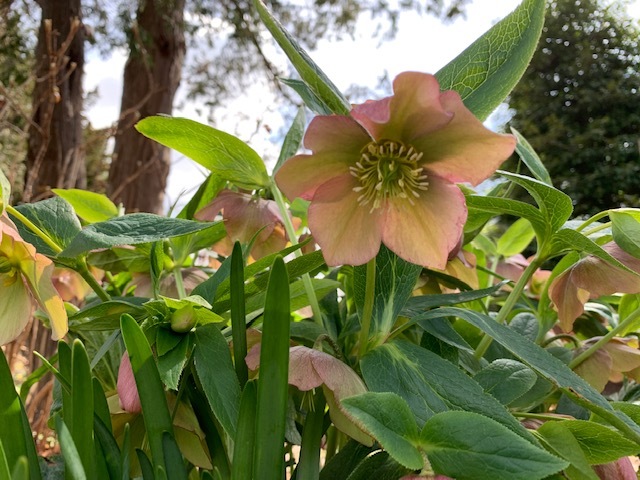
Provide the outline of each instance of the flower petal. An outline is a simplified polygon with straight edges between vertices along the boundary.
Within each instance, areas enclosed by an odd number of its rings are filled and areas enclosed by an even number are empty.
[[[455,247],[460,237],[467,215],[467,211],[464,195],[457,186],[435,176],[430,176],[428,190],[420,193],[420,197],[415,199],[415,205],[411,205],[404,199],[389,200],[385,213],[385,218],[382,231],[382,242],[401,258],[415,264],[442,270],[446,267],[449,252]]]
[[[573,279],[573,267],[560,274],[553,282],[549,289],[549,296],[556,307],[558,313],[559,325],[563,331],[567,332],[571,331],[574,322],[584,311],[584,304],[589,300],[589,292],[577,286]]]
[[[415,139],[411,142],[415,148],[423,153],[422,163],[424,168],[452,182],[468,182],[475,186],[492,175],[499,166],[514,152],[516,141],[512,135],[497,134],[486,128],[464,105],[459,95],[453,91],[448,91],[441,94],[441,101],[446,111],[453,112],[454,116],[452,120],[446,127]]]
[[[303,346],[290,347],[289,360],[289,364],[288,383],[295,386],[302,391],[308,391],[322,385],[323,381],[314,368],[312,362],[312,355],[317,351]]]
[[[310,200],[317,188],[331,178],[348,172],[349,167],[355,164],[360,158],[360,151],[371,139],[365,130],[351,117],[341,116],[320,116],[314,118],[310,124],[305,137],[305,146],[313,151],[313,155],[303,154],[295,156],[286,161],[275,175],[277,185],[290,200],[300,197]]]
[[[142,411],[141,404],[135,379],[128,353],[126,351],[122,356],[118,372],[117,385],[117,389],[121,408],[128,412],[135,413],[139,413]]]
[[[330,267],[343,264],[360,265],[369,261],[378,253],[381,241],[381,222],[383,218],[378,209],[371,213],[368,207],[359,205],[357,200],[360,195],[352,190],[358,185],[352,176],[347,174],[335,178],[320,186],[314,196],[308,211],[308,217],[309,227],[316,241],[321,248],[326,262]]]
[[[31,298],[21,278],[17,278],[6,275],[0,275],[0,345],[4,345],[16,339],[25,328],[31,317],[33,307]]]

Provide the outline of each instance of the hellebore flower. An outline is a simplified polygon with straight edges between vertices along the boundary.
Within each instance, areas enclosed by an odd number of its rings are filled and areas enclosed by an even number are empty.
[[[640,276],[634,274],[610,264],[595,256],[587,256],[569,268],[553,280],[549,290],[549,296],[557,309],[560,327],[566,332],[571,330],[574,322],[584,311],[584,305],[588,300],[615,293],[640,293]],[[633,271],[640,272],[640,259],[634,257],[623,250],[614,242],[606,243],[602,248],[624,265]]]
[[[289,363],[288,382],[302,391],[308,391],[322,386],[329,410],[331,419],[337,428],[361,443],[371,446],[374,441],[350,420],[341,402],[341,399],[367,392],[365,384],[359,376],[347,365],[329,354],[303,346],[290,347],[289,356]],[[250,350],[245,360],[250,370],[255,370],[259,367],[260,353],[260,344]]]
[[[414,72],[404,72],[393,81],[394,96],[354,106],[349,116],[318,116],[313,119],[305,135],[304,144],[313,153],[297,155],[286,161],[276,174],[277,184],[289,199],[300,197],[311,201],[308,213],[309,227],[330,266],[345,264],[361,265],[375,257],[382,243],[404,260],[431,268],[444,269],[448,255],[459,241],[467,215],[465,198],[454,182],[469,182],[475,186],[490,176],[514,151],[516,141],[512,136],[496,134],[485,128],[463,104],[459,95],[453,91],[441,92],[435,76]]]
[[[128,354],[126,351],[122,356],[118,372],[117,385],[117,390],[121,409],[131,413],[140,413],[142,410],[141,404],[134,375]]]
[[[52,282],[54,267],[53,262],[42,254],[37,253],[35,247],[22,239],[15,226],[6,214],[1,214],[0,220],[0,346],[8,343],[16,338],[22,331],[30,319],[35,301],[46,313],[50,320],[53,340],[57,340],[65,336],[68,329],[68,321],[64,304]]]
[[[221,210],[228,238],[232,241],[227,247],[229,252],[221,252],[230,254],[233,242],[238,241],[244,244],[249,243],[256,234],[259,234],[251,250],[252,258],[258,259],[281,250],[286,246],[287,240],[282,218],[275,202],[271,200],[267,200],[243,193],[223,189],[213,201],[196,213],[195,218],[204,221],[213,221]]]

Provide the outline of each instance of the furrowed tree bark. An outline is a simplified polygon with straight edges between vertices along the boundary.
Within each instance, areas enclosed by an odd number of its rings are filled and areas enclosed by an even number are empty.
[[[23,201],[33,201],[49,196],[51,188],[83,188],[86,184],[85,166],[82,148],[82,112],[83,106],[82,83],[84,60],[84,31],[81,25],[81,0],[41,0],[42,18],[39,31],[36,52],[36,82],[32,98],[33,112],[30,124]]]
[[[140,0],[137,13],[137,22],[133,28],[129,59],[125,67],[121,111],[109,175],[108,194],[114,202],[123,204],[127,211],[141,211],[162,214],[164,195],[170,163],[170,150],[144,137],[135,130],[134,123],[147,116],[159,114],[171,114],[175,92],[179,86],[186,48],[184,36],[184,14],[185,0]]]

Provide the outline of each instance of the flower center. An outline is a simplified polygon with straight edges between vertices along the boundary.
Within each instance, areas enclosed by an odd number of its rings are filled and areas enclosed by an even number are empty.
[[[429,184],[428,177],[418,163],[424,154],[410,145],[406,145],[401,142],[388,140],[383,140],[379,142],[371,141],[361,150],[361,158],[354,166],[350,167],[350,173],[359,180],[360,185],[354,188],[353,191],[359,193],[358,202],[361,206],[371,205],[371,212],[379,207],[387,198],[400,198],[405,199],[414,206],[414,198],[420,198],[420,191],[427,191]]]

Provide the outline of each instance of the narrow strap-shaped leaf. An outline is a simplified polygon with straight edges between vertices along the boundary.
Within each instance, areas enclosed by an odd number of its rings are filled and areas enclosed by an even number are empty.
[[[552,180],[546,168],[533,148],[520,132],[518,132],[515,128],[511,127],[511,131],[517,140],[516,152],[523,162],[534,176],[536,178],[547,185],[552,186]]]
[[[184,460],[179,448],[175,440],[168,432],[164,432],[162,436],[163,450],[164,450],[167,479],[175,480],[187,480],[187,472],[184,464]]]
[[[109,478],[114,480],[123,478],[121,453],[117,443],[110,430],[110,421],[106,425],[98,415],[94,415],[94,426],[95,438],[98,441],[102,451],[109,476]]]
[[[256,420],[257,382],[253,380],[246,383],[241,398],[237,430],[234,447],[234,453],[232,465],[231,476],[231,480],[251,480],[252,476]]]
[[[254,4],[263,22],[288,57],[302,79],[318,98],[324,102],[332,113],[345,115],[351,110],[350,105],[337,88],[320,68],[313,61],[297,42],[272,15],[261,0],[254,0]]]
[[[2,438],[0,436],[0,478],[7,478],[7,479],[11,478],[11,472],[7,460],[2,442]],[[21,456],[17,459],[23,458],[25,457]]]
[[[290,327],[289,292],[289,281],[284,262],[281,257],[276,257],[270,274],[265,305],[260,360],[260,370],[258,384],[256,434],[254,465],[254,478],[264,480],[281,480],[284,468],[284,439],[288,392],[289,335]]]
[[[81,341],[77,339],[73,341],[72,352],[72,385],[71,394],[73,413],[73,423],[69,428],[84,468],[85,474],[90,478],[95,478],[95,453],[93,437],[94,410],[93,391],[93,385],[88,355]]]
[[[244,290],[244,264],[241,243],[235,242],[232,253],[230,277],[231,318],[234,360],[235,368],[241,388],[244,386],[248,378],[248,369],[244,360],[247,354],[247,350]]]
[[[29,480],[30,471],[29,464],[26,457],[20,457],[17,461],[11,473],[10,479],[14,480]]]
[[[173,432],[171,417],[167,406],[164,388],[159,375],[152,352],[145,335],[141,328],[131,316],[124,314],[121,319],[121,326],[122,334],[131,363],[141,403],[148,440],[154,465],[164,465],[164,457],[162,441],[163,432]]]
[[[301,480],[316,480],[319,476],[320,462],[321,442],[324,430],[325,407],[326,403],[322,389],[318,389],[313,397],[313,404],[307,413],[304,425],[300,455],[300,459],[296,472],[296,479]]]
[[[155,476],[153,468],[151,462],[145,453],[140,449],[136,449],[136,454],[139,462],[142,476],[144,480],[155,480]]]
[[[71,433],[65,423],[58,414],[55,418],[55,422],[56,430],[60,444],[62,453],[65,460],[65,478],[68,478],[72,480],[86,480],[87,478],[80,455]]]
[[[122,480],[129,480],[130,464],[130,448],[131,440],[130,429],[130,425],[127,423],[125,426],[123,436],[121,462]]]
[[[545,0],[524,0],[517,9],[495,25],[447,65],[435,74],[443,90],[455,90],[459,92],[465,104],[480,120],[484,120],[507,96],[522,76],[536,48],[544,24]]]
[[[0,400],[0,439],[8,467],[12,469],[20,457],[24,456],[28,459],[30,480],[38,480],[42,477],[29,423],[21,401],[16,391],[11,373],[4,352],[0,352]]]

